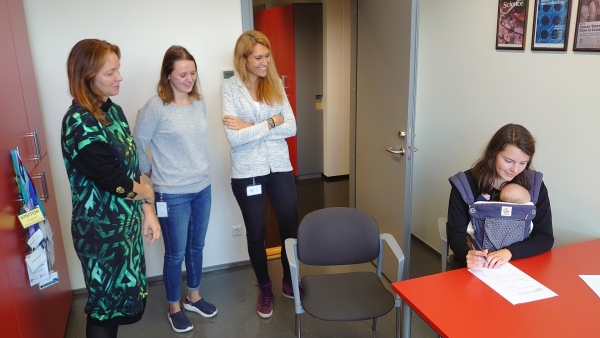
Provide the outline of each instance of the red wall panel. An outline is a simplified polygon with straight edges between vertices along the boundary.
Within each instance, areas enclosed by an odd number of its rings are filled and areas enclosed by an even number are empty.
[[[255,29],[265,33],[271,44],[271,50],[278,74],[285,77],[284,83],[287,96],[295,116],[296,114],[296,103],[295,99],[296,91],[294,24],[293,4],[262,10],[254,14],[254,23]],[[288,144],[290,159],[293,169],[293,175],[298,176],[297,153],[297,138],[294,136],[286,139]]]

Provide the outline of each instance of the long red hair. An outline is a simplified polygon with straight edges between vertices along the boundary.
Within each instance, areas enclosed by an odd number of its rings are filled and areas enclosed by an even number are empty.
[[[110,53],[115,53],[120,60],[120,48],[103,40],[93,39],[85,39],[78,42],[72,49],[69,55],[67,63],[67,68],[70,92],[74,101],[84,109],[90,113],[103,125],[109,125],[112,123],[106,119],[100,108],[103,102],[103,96],[97,89],[94,84],[94,78],[99,73],[106,62]]]

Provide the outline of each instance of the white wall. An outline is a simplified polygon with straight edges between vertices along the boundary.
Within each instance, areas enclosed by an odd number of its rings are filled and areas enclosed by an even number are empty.
[[[518,123],[527,127],[537,140],[537,149],[533,161],[534,168],[543,172],[552,205],[555,247],[600,237],[599,222],[595,214],[600,204],[598,169],[600,165],[600,153],[596,136],[600,127],[600,117],[597,100],[600,84],[597,79],[599,55],[592,53],[574,53],[572,49],[576,15],[572,13],[568,52],[531,52],[530,47],[534,8],[530,0],[526,51],[498,51],[494,49],[495,43],[497,2],[464,0],[448,1],[420,0],[420,14],[416,128],[416,145],[419,150],[415,155],[413,210],[413,233],[435,248],[440,246],[436,217],[446,215],[450,187],[447,178],[458,171],[467,170],[479,156],[484,146],[496,130],[506,123]]]
[[[220,122],[220,78],[222,69],[233,69],[232,62],[233,47],[237,38],[242,31],[240,5],[240,0],[182,0],[160,1],[128,0],[81,1],[65,0],[24,0],[27,21],[44,120],[63,237],[65,243],[71,282],[73,289],[85,288],[79,261],[73,249],[70,228],[71,209],[69,184],[66,175],[60,148],[60,127],[62,118],[71,101],[68,89],[66,62],[69,51],[76,42],[85,38],[99,38],[118,45],[122,51],[121,71],[124,78],[119,95],[112,99],[122,106],[131,125],[134,125],[137,111],[154,94],[163,54],[170,45],[177,44],[186,47],[196,58],[202,91],[207,103],[209,132],[208,142],[213,200],[211,215],[204,253],[205,267],[247,260],[245,236],[231,237],[231,225],[243,224],[241,214],[230,189],[229,176],[230,170],[229,147]],[[147,272],[148,276],[162,275],[163,245],[160,241],[146,249]]]
[[[349,174],[350,98],[350,60],[351,38],[350,30],[351,22],[351,0],[332,0],[323,2],[324,10],[324,90],[323,103],[324,125],[324,175],[329,177]]]

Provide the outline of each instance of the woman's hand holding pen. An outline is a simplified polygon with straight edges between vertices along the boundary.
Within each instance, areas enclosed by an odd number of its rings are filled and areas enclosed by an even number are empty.
[[[496,268],[503,264],[507,263],[512,257],[512,253],[507,249],[502,249],[488,254],[487,257],[486,268]]]
[[[471,269],[477,270],[481,268],[487,267],[487,259],[486,257],[488,253],[487,249],[482,251],[474,250],[469,250],[467,255],[466,258],[467,266],[470,270]]]
[[[470,250],[467,255],[466,259],[468,268],[477,270],[481,268],[496,268],[508,262],[512,257],[512,253],[507,249],[503,249],[489,253],[487,249],[482,251],[474,250]]]

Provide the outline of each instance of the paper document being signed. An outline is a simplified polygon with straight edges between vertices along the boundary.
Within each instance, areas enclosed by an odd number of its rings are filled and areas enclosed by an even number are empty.
[[[554,297],[558,295],[508,262],[495,269],[485,269],[475,270],[469,269],[470,272],[514,305]]]

